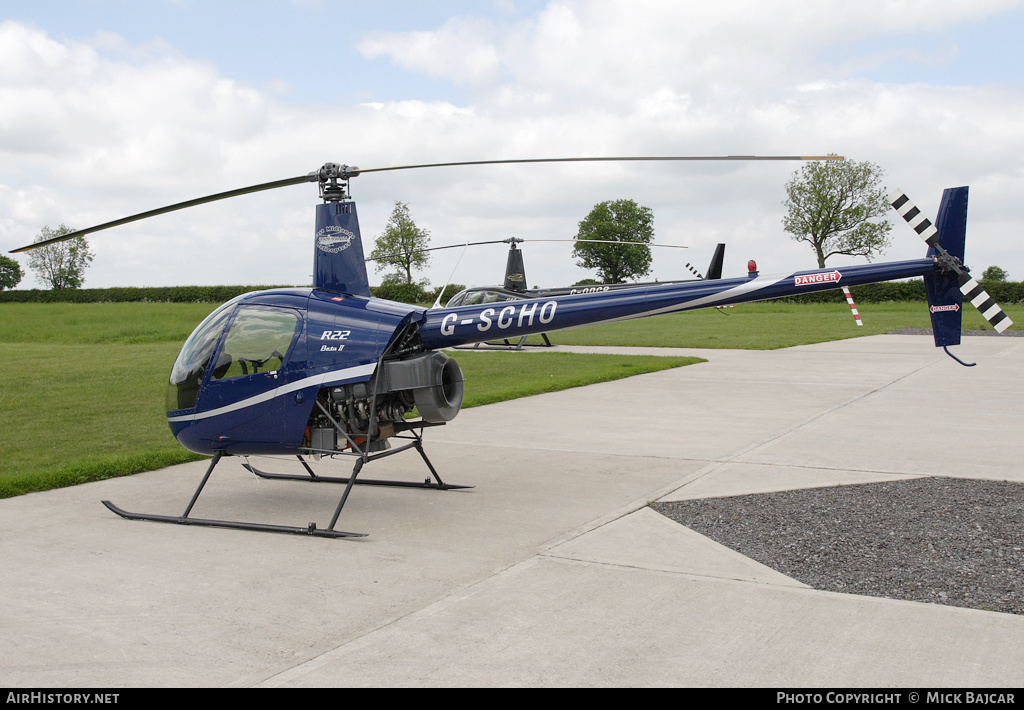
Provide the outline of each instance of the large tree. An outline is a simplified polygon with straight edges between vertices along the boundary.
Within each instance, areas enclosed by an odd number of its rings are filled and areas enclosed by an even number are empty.
[[[377,237],[374,248],[369,258],[376,261],[375,271],[381,271],[390,268],[397,268],[399,273],[386,276],[384,281],[393,282],[399,281],[409,284],[413,284],[412,271],[426,266],[429,262],[430,254],[424,251],[429,243],[429,232],[425,229],[416,226],[411,216],[407,205],[396,201],[392,214],[383,233]]]
[[[8,289],[12,289],[21,281],[23,274],[19,263],[13,259],[5,256],[0,256],[0,290]]]
[[[1007,281],[1009,274],[1003,269],[995,264],[985,269],[981,278],[986,280]]]
[[[577,259],[577,266],[597,270],[599,279],[606,283],[623,283],[628,279],[649,274],[652,260],[650,248],[645,245],[653,241],[653,213],[648,207],[639,206],[634,200],[617,200],[598,203],[580,224],[576,240],[596,240],[610,242],[642,242],[638,244],[607,245],[580,241],[575,244],[573,254]]]
[[[35,271],[37,280],[55,290],[64,289],[80,288],[85,280],[85,271],[94,256],[83,235],[32,250],[29,254],[28,264]],[[33,241],[38,242],[77,231],[62,224],[53,231],[46,225]]]
[[[889,209],[885,191],[880,185],[884,172],[875,163],[844,160],[812,161],[796,171],[786,186],[788,199],[782,203],[789,210],[782,224],[793,240],[807,242],[814,250],[819,268],[824,268],[826,259],[837,254],[873,258],[888,246],[891,226],[885,218]]]

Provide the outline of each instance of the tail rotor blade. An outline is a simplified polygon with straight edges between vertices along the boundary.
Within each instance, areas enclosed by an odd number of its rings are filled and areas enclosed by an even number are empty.
[[[1012,321],[976,280],[965,273],[960,275],[960,289],[966,299],[973,304],[998,333],[1002,333],[1012,325]]]
[[[909,199],[903,191],[897,188],[888,197],[890,204],[919,235],[929,247],[938,248],[938,230]]]
[[[998,333],[1003,333],[1013,322],[977,281],[965,270],[956,268],[957,276],[963,296],[974,305]],[[902,190],[896,189],[888,197],[890,204],[919,235],[927,245],[942,254],[947,254],[940,242],[940,236],[938,230],[910,200]]]

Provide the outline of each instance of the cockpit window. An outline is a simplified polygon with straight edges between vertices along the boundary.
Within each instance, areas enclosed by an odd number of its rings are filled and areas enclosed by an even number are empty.
[[[167,411],[191,408],[195,406],[200,386],[217,343],[238,299],[233,299],[216,310],[201,323],[186,341],[172,368],[166,402]]]
[[[445,307],[453,307],[461,305],[466,296],[469,291],[461,291],[449,300]]]
[[[478,288],[476,289],[468,289],[457,294],[448,302],[446,307],[451,307],[484,304],[514,300],[516,298],[507,293],[499,291],[489,291]]]
[[[278,370],[287,357],[300,321],[297,315],[289,311],[243,308],[238,314],[231,326],[213,372],[213,379],[227,379]]]

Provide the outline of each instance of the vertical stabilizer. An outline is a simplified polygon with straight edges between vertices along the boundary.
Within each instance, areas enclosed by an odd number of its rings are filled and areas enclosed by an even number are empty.
[[[716,248],[706,273],[705,278],[710,280],[722,278],[722,272],[724,260],[725,243],[719,243]]]
[[[925,276],[924,279],[936,347],[958,345],[961,341],[962,307],[963,301],[958,274],[948,271]],[[968,195],[968,186],[944,190],[935,224],[939,245],[949,254],[962,262],[965,250]],[[928,256],[935,256],[940,252],[931,246],[928,251]]]

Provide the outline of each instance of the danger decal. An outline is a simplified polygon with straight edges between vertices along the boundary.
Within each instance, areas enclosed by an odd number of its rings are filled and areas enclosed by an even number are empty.
[[[826,283],[838,283],[841,278],[841,273],[837,270],[830,273],[819,273],[804,275],[799,275],[794,277],[794,282],[796,286],[816,285]]]

